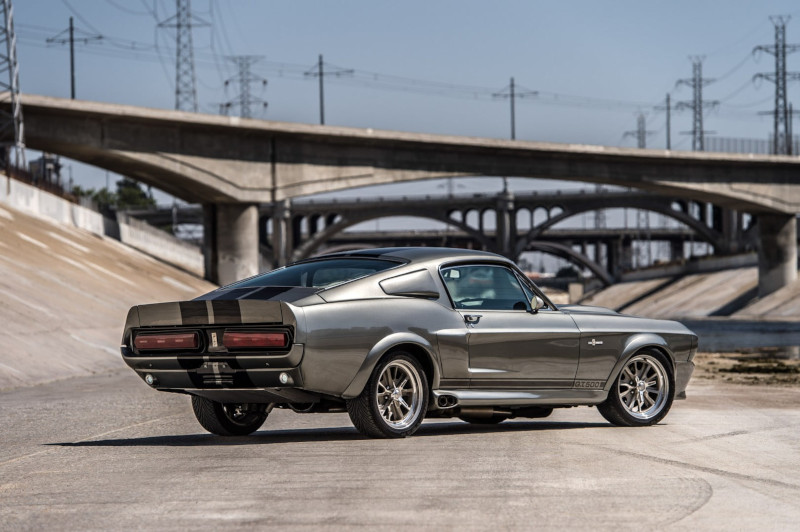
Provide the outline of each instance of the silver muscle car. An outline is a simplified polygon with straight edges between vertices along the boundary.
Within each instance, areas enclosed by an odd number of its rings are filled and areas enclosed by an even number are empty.
[[[656,424],[668,413],[674,398],[682,398],[694,367],[697,337],[681,323],[627,316],[599,307],[553,304],[511,261],[491,253],[441,248],[389,248],[332,254],[297,263],[225,286],[191,301],[134,306],[128,313],[121,348],[124,360],[149,386],[162,391],[190,394],[197,421],[210,432],[224,436],[250,434],[259,428],[275,406],[302,413],[347,411],[357,430],[370,437],[403,437],[415,433],[425,417],[456,417],[471,423],[497,423],[510,418],[542,418],[561,407],[596,406],[601,415],[615,425],[642,426]]]

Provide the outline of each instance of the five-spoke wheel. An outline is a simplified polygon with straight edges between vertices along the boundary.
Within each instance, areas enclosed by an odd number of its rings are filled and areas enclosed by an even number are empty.
[[[627,361],[620,372],[606,401],[598,406],[598,409],[605,418],[613,424],[627,426],[653,425],[659,422],[667,413],[672,403],[674,395],[674,379],[669,363],[662,353],[651,350],[647,350],[638,353]]]
[[[376,367],[365,389],[358,397],[347,402],[348,412],[354,425],[361,433],[371,437],[405,437],[416,431],[424,418],[428,402],[428,383],[424,372],[416,359],[406,353],[397,351],[387,356]]]

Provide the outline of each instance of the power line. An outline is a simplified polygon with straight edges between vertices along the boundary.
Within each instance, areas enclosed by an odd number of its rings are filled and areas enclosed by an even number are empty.
[[[538,92],[523,87],[521,91],[516,88],[514,77],[511,77],[509,85],[500,91],[492,94],[492,97],[496,99],[508,99],[510,102],[510,116],[511,138],[512,140],[516,139],[516,117],[515,104],[517,99],[521,99],[534,97],[538,96]]]
[[[49,44],[69,44],[70,58],[70,93],[71,99],[75,99],[76,95],[75,62],[75,40],[84,44],[89,44],[90,42],[102,40],[103,36],[99,34],[91,34],[79,29],[74,28],[73,16],[69,17],[69,25],[67,29],[54,36],[47,39],[46,42]],[[75,37],[76,31],[79,35],[78,38]]]
[[[329,65],[330,68],[326,71],[324,67],[326,65],[323,60],[323,55],[319,53],[316,71],[312,66],[312,69],[305,72],[303,76],[310,77],[314,77],[318,78],[319,86],[319,100],[320,124],[325,125],[324,100],[324,77],[329,76],[340,77],[353,75],[354,71],[353,69],[346,69]]]

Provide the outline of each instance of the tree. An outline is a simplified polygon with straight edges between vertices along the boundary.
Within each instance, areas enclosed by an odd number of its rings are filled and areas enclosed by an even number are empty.
[[[151,208],[157,206],[154,198],[142,189],[140,184],[136,181],[126,177],[124,177],[116,183],[117,187],[115,206],[119,209],[136,208]]]

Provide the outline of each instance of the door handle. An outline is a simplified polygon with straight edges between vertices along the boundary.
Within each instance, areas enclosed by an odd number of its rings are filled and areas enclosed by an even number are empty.
[[[465,314],[464,319],[467,325],[473,327],[477,324],[478,324],[482,316],[483,315],[473,314]]]

